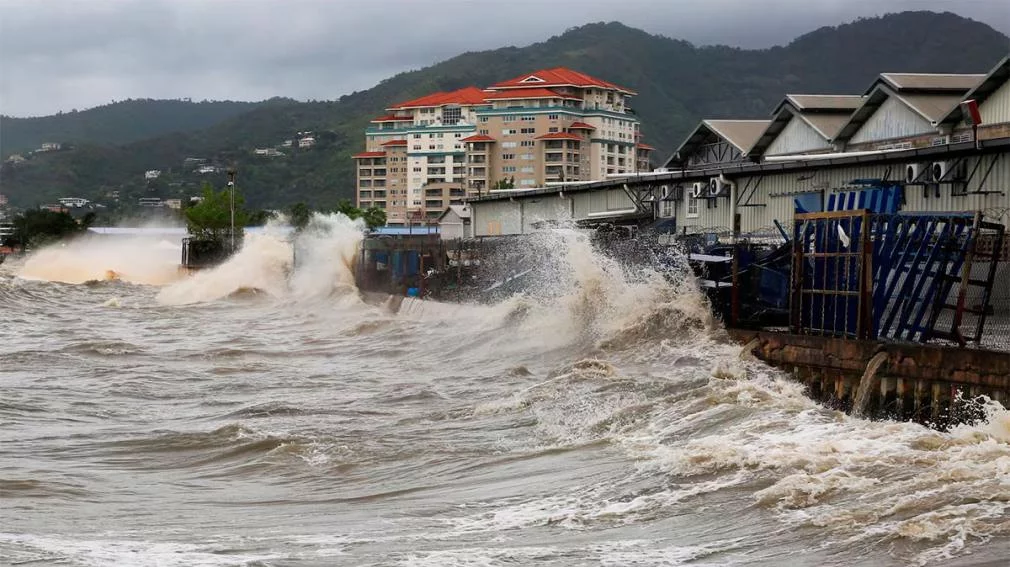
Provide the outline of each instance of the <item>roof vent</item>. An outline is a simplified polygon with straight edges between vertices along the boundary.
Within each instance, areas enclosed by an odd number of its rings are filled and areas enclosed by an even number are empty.
[[[534,75],[531,75],[519,82],[524,83],[541,83],[545,82],[544,80]]]

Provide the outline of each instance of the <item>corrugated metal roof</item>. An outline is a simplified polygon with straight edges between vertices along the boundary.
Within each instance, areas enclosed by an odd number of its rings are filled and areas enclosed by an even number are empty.
[[[974,100],[980,104],[984,101],[1010,79],[1010,56],[1006,56],[994,67],[979,84],[964,96],[963,100]],[[963,119],[960,106],[956,106],[943,119],[943,123],[956,124]]]
[[[965,92],[975,87],[985,78],[985,74],[942,74],[920,73],[881,73],[879,78],[898,91],[907,90],[948,90]]]
[[[957,94],[918,94],[900,93],[895,96],[901,100],[907,105],[932,123],[937,123],[943,119],[951,110],[961,102],[963,95]]]
[[[832,95],[810,94],[788,94],[785,98],[799,110],[854,110],[861,105],[863,98],[861,95]]]
[[[819,132],[827,140],[833,139],[850,118],[850,113],[801,113],[799,116]]]
[[[770,122],[769,120],[704,120],[703,123],[714,132],[732,144],[742,152],[746,153],[757,140]]]

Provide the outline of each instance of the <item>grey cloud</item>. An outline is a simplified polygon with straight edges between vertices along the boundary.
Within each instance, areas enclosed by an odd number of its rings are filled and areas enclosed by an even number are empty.
[[[0,113],[15,115],[35,115],[88,107],[130,97],[258,100],[274,96],[327,99],[367,87],[396,72],[425,66],[461,52],[533,43],[587,22],[617,20],[650,32],[688,40],[696,44],[726,44],[752,48],[781,44],[818,27],[905,9],[949,10],[990,24],[1005,33],[1010,32],[1010,3],[999,0],[710,0],[704,2],[677,0],[518,0],[505,4],[484,0],[386,0],[325,2],[320,0],[94,0],[86,1],[6,1],[0,14]]]

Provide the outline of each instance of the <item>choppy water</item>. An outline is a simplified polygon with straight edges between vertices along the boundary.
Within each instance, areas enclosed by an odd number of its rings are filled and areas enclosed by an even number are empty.
[[[517,298],[489,307],[409,303],[398,314],[358,300],[348,269],[357,239],[347,225],[330,218],[331,233],[301,242],[312,262],[293,270],[289,245],[269,236],[255,238],[228,266],[177,282],[177,250],[169,243],[103,241],[50,250],[0,269],[0,565],[365,565],[470,566],[499,565],[1004,565],[1010,554],[1010,413],[993,406],[988,424],[941,433],[912,424],[867,422],[818,407],[779,372],[739,357],[740,348],[724,340],[695,292],[672,288],[654,273],[631,277],[569,233],[555,234],[559,278],[544,285],[575,284],[570,293]]]

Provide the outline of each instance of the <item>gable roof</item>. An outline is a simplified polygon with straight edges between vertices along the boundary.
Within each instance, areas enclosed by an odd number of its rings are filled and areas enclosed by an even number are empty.
[[[800,119],[827,141],[831,141],[848,121],[853,111],[863,104],[864,97],[860,95],[789,94],[788,94],[773,110],[773,118],[748,151],[747,155],[753,158],[761,156],[773,143],[794,117]]]
[[[530,98],[558,98],[563,99],[582,100],[577,97],[570,95],[559,93],[547,88],[539,87],[525,87],[518,89],[511,89],[497,92],[485,93],[485,100],[529,99]]]
[[[888,98],[893,97],[932,125],[936,125],[959,104],[967,90],[955,91],[948,89],[944,92],[918,92],[914,90],[897,91],[878,81],[869,93],[861,106],[855,110],[851,117],[839,130],[833,140],[845,142],[849,140]]]
[[[878,80],[899,91],[912,90],[949,91],[963,93],[975,87],[985,76],[984,74],[944,74],[922,73],[880,73]]]
[[[583,141],[583,138],[577,135],[571,133],[565,132],[557,132],[553,133],[549,133],[542,135],[536,137],[535,139],[558,140],[566,140]]]
[[[476,134],[462,139],[459,141],[464,142],[496,142],[496,139],[487,135],[480,134]]]
[[[1010,80],[1010,54],[995,65],[993,69],[970,91],[963,98],[963,100],[974,100],[980,105],[990,96],[1004,84]],[[963,117],[960,105],[953,108],[947,115],[942,118],[941,123],[948,124],[956,124],[962,121]]]
[[[548,87],[568,86],[581,88],[594,87],[614,90],[631,95],[638,94],[633,91],[574,70],[562,67],[543,69],[532,73],[528,73],[512,79],[494,84],[490,88],[495,90],[504,89],[526,88],[531,86]]]
[[[443,219],[450,211],[455,213],[466,225],[471,217],[471,209],[466,205],[449,205],[439,216],[436,221],[441,222]]]
[[[448,92],[438,92],[400,103],[388,108],[389,111],[411,108],[440,106],[448,104],[469,105],[476,105],[483,104],[484,100],[488,93],[480,88],[471,86]]]
[[[746,153],[771,121],[765,120],[703,120],[668,159],[663,164],[668,165],[685,159],[714,134],[723,139],[735,147],[742,153]]]

